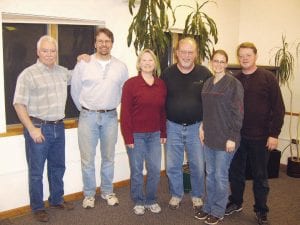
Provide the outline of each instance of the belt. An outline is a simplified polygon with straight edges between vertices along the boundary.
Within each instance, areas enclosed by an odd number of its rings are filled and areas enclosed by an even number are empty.
[[[63,119],[52,121],[43,120],[35,117],[30,117],[30,119],[31,119],[33,123],[46,124],[56,124],[63,123]]]
[[[193,122],[182,123],[174,122],[174,123],[184,126],[188,126],[193,125],[199,122],[197,121]],[[172,122],[173,122],[173,121],[172,120]]]
[[[95,112],[104,113],[112,111],[115,111],[117,109],[113,108],[115,109],[101,110],[93,110],[86,108],[83,106],[82,105],[82,109],[83,109],[90,112]]]
[[[182,123],[179,125],[185,126],[189,126],[197,123],[198,122],[193,122],[191,123]]]

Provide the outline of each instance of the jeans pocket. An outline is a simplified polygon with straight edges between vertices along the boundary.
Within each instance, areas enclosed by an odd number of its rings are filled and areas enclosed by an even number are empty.
[[[82,118],[83,119],[87,117],[89,112],[85,110],[81,110],[80,113],[79,118]]]

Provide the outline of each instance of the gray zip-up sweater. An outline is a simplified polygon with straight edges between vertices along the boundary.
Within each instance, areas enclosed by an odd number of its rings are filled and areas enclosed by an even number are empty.
[[[227,140],[235,141],[236,145],[236,149],[239,145],[240,139],[240,132],[242,125],[244,112],[243,107],[243,102],[244,92],[243,88],[241,84],[237,79],[230,75],[225,74],[216,84],[213,83],[214,77],[209,78],[205,83],[202,90],[203,116],[204,141],[205,145],[211,148],[218,150],[225,150]]]

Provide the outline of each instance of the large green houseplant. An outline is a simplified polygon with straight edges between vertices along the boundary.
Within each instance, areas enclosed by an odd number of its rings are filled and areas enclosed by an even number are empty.
[[[293,138],[292,130],[293,102],[293,92],[290,83],[294,75],[294,67],[295,59],[293,55],[289,49],[289,46],[284,35],[282,37],[282,46],[276,50],[275,57],[274,56],[275,65],[278,69],[276,71],[276,76],[278,80],[281,85],[286,85],[290,95],[289,104],[289,144],[284,150],[289,147],[290,153],[290,157],[288,157],[287,174],[294,177],[300,177],[300,160],[299,137],[299,120],[298,118],[297,131],[297,137]],[[296,156],[294,153],[294,146],[296,151]],[[299,48],[297,46],[297,53]]]
[[[136,14],[133,19],[128,31],[127,42],[128,46],[130,46],[132,42],[135,48],[136,54],[141,50],[145,48],[149,48],[153,50],[157,55],[162,55],[164,54],[169,43],[169,40],[165,33],[169,28],[169,22],[168,11],[172,12],[171,0],[140,0],[139,8]],[[133,15],[133,9],[136,5],[137,0],[129,0],[128,4],[131,15]]]
[[[194,36],[197,42],[199,49],[198,53],[200,62],[206,58],[209,59],[212,51],[213,44],[217,43],[218,39],[217,35],[218,35],[216,24],[212,18],[202,11],[203,7],[208,3],[214,2],[209,0],[205,1],[201,4],[195,0],[196,8],[189,5],[179,5],[172,9],[171,0],[140,0],[139,7],[133,19],[128,31],[127,43],[129,47],[133,41],[134,48],[137,54],[142,48],[150,48],[159,56],[163,55],[168,47],[169,43],[169,39],[166,32],[170,32],[169,26],[171,21],[173,25],[176,21],[176,10],[180,7],[188,7],[188,14],[185,20],[185,26],[183,30],[183,36]],[[135,7],[138,0],[129,0],[128,4],[131,15],[134,15],[133,8]]]

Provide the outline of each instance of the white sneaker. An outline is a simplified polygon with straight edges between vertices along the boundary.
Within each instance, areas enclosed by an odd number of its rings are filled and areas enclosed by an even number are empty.
[[[159,204],[155,203],[150,205],[145,205],[145,208],[149,210],[153,213],[160,213],[161,211],[161,206],[160,208]]]
[[[192,197],[193,208],[196,209],[200,209],[202,207],[203,203],[202,199],[197,197]]]
[[[119,205],[119,201],[115,194],[116,193],[112,193],[110,194],[106,194],[108,195],[101,194],[101,197],[106,200],[107,200],[107,204],[111,206],[115,206]]]
[[[86,209],[90,208],[94,208],[95,206],[94,207],[95,198],[93,197],[85,197],[82,204],[82,207]]]
[[[145,211],[145,207],[141,205],[135,205],[133,209],[135,214],[138,215],[144,215]]]
[[[180,202],[181,202],[181,198],[180,198],[173,196],[172,196],[169,202],[169,207],[170,209],[174,209],[174,210],[178,208],[179,208]]]

